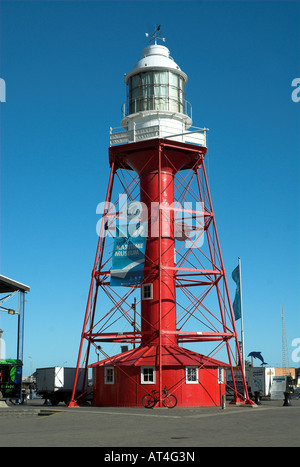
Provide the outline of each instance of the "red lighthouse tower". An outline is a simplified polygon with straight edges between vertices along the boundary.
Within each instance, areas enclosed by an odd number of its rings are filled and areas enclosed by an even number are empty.
[[[81,338],[71,406],[76,405],[76,389],[80,371],[93,367],[93,404],[97,406],[141,406],[144,395],[156,389],[161,396],[164,386],[177,397],[178,406],[197,406],[220,405],[225,392],[231,392],[234,402],[250,403],[222,257],[204,162],[206,151],[206,129],[192,127],[191,106],[185,99],[187,76],[172,59],[167,48],[157,44],[159,33],[157,28],[151,39],[155,42],[144,49],[142,57],[125,79],[127,87],[127,101],[123,108],[122,131],[111,131],[109,153],[110,173],[106,199],[99,209],[103,215],[97,226],[99,237]],[[103,360],[89,364],[92,348],[103,354]],[[107,350],[124,343],[121,353],[109,355]],[[225,369],[231,375],[225,384]],[[160,395],[158,406],[163,403]]]

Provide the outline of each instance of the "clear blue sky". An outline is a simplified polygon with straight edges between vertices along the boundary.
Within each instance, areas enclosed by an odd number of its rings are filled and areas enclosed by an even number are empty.
[[[187,98],[193,105],[193,125],[209,128],[207,166],[218,230],[232,298],[236,287],[230,277],[240,255],[242,262],[246,355],[252,351],[261,351],[269,365],[281,366],[281,307],[284,307],[290,363],[299,366],[291,361],[292,340],[300,337],[299,294],[299,140],[300,104],[291,100],[291,81],[300,75],[300,3],[295,1],[135,1],[0,1],[1,33],[0,77],[5,79],[7,89],[6,102],[1,104],[1,274],[31,286],[31,292],[27,295],[25,330],[24,373],[29,374],[31,360],[34,367],[61,365],[75,366],[96,245],[96,205],[104,199],[109,172],[108,155],[109,127],[120,126],[120,108],[126,97],[124,74],[131,70],[147,43],[144,32],[153,32],[154,24],[160,24],[172,57],[188,75]],[[15,317],[0,313],[0,327],[4,329],[8,356],[15,355]]]

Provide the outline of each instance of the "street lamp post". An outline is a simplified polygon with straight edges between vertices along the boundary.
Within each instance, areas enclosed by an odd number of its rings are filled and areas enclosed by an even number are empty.
[[[17,312],[13,309],[0,306],[0,311],[6,312],[10,315],[18,315],[18,332],[17,337],[18,335],[17,342],[17,358],[18,360],[22,360],[22,351],[21,349],[23,348],[22,339],[23,331],[21,335],[21,311]],[[2,335],[4,331],[0,329],[0,338],[2,341]],[[19,310],[20,308],[21,299],[19,302]],[[0,349],[0,360],[1,358],[1,347]]]
[[[2,340],[2,336],[4,331],[1,328],[0,331],[0,361],[1,361],[3,356],[2,353],[3,355],[4,344]],[[5,357],[5,353],[4,351],[4,355]]]

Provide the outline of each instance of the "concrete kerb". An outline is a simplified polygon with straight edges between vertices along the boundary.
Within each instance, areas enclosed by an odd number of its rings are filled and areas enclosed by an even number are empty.
[[[9,408],[9,407],[6,402],[5,400],[0,400],[0,408]]]

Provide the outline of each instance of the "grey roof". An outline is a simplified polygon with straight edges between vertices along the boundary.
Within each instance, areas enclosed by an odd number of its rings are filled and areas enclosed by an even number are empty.
[[[12,292],[17,291],[22,291],[26,292],[30,291],[30,287],[29,286],[6,277],[2,275],[0,275],[0,293]]]

